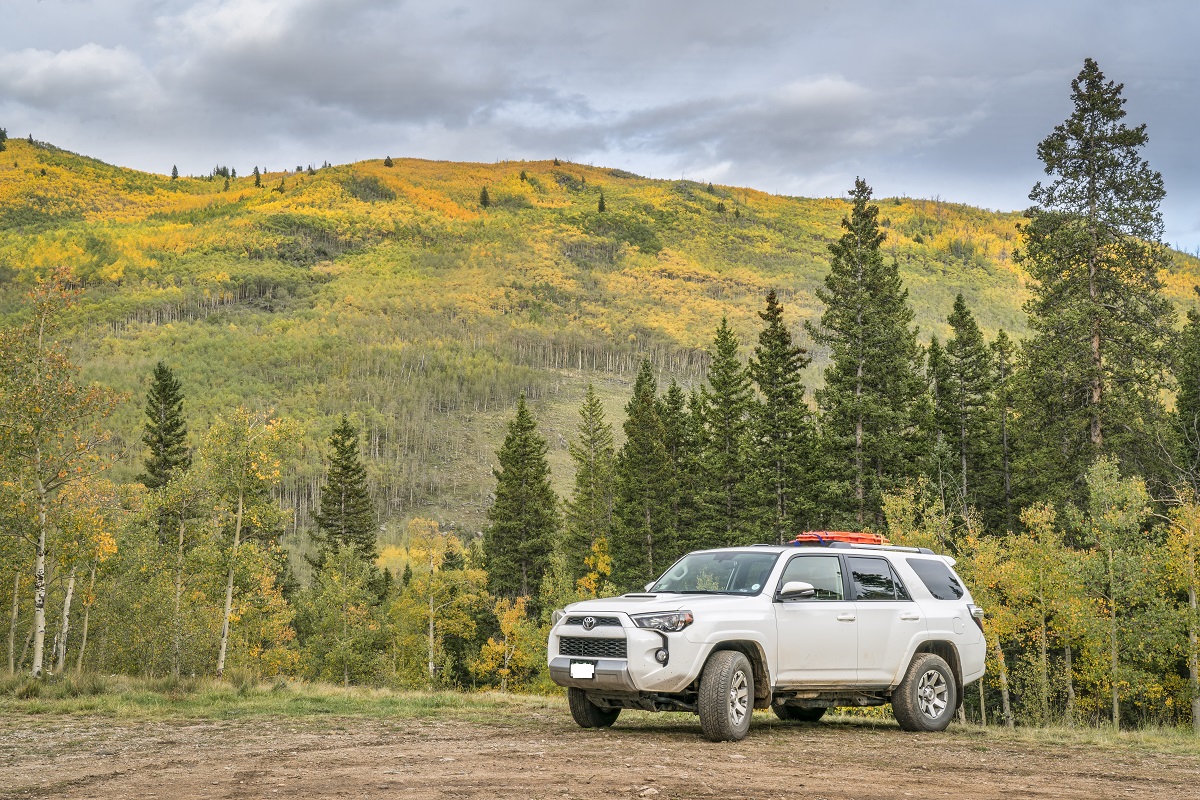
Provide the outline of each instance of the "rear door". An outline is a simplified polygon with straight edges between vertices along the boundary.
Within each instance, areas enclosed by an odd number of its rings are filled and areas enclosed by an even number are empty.
[[[907,589],[885,558],[854,555],[846,557],[858,628],[857,651],[857,680],[863,686],[888,686],[900,668],[900,663],[913,638],[927,629],[923,611],[912,599]]]
[[[816,597],[775,602],[778,650],[778,669],[777,686],[848,685],[854,683],[857,669],[857,630],[855,603],[846,597],[846,586],[841,559],[835,554],[801,554],[793,556],[783,570],[776,592],[789,581],[801,581],[812,584],[816,590]]]

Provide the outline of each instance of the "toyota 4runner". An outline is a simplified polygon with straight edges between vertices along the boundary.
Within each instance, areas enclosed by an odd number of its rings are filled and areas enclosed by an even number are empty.
[[[771,708],[782,720],[815,722],[831,707],[883,705],[890,702],[901,729],[912,731],[944,730],[963,700],[964,687],[984,675],[986,647],[982,626],[983,613],[953,569],[954,560],[926,549],[852,543],[863,536],[805,536],[823,546],[757,546],[696,551],[681,558],[643,592],[576,603],[557,613],[548,641],[549,671],[554,682],[567,688],[570,710],[578,725],[589,728],[612,726],[622,709],[697,712],[704,735],[712,741],[739,740],[747,734],[753,709]]]

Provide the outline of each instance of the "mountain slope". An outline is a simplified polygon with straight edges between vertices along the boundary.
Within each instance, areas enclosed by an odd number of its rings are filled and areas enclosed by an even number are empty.
[[[665,380],[702,381],[706,347],[721,316],[727,316],[748,350],[761,326],[756,314],[769,287],[777,289],[793,329],[821,312],[814,294],[827,269],[827,248],[847,207],[841,200],[778,197],[747,189],[644,179],[621,171],[554,162],[459,164],[400,159],[264,175],[258,188],[251,177],[168,178],[117,168],[48,146],[17,140],[0,157],[0,314],[13,314],[32,273],[60,264],[70,266],[89,288],[76,327],[88,375],[135,394],[114,422],[125,453],[121,478],[131,478],[140,460],[140,402],[154,361],[167,360],[183,382],[193,431],[236,403],[268,407],[299,419],[308,431],[302,464],[284,492],[304,528],[322,472],[320,452],[337,416],[346,411],[364,431],[375,495],[391,524],[419,513],[471,531],[481,527],[490,489],[493,458],[510,405],[521,390],[529,394],[549,442],[557,486],[564,493],[572,479],[567,451],[584,385],[596,382],[618,431],[631,377],[641,357],[651,358]],[[1019,217],[931,200],[880,199],[888,255],[897,258],[923,333],[943,336],[955,293],[963,292],[989,338],[1000,327],[1021,334],[1025,276],[1012,260]],[[1176,254],[1168,291],[1178,303],[1192,303],[1191,285],[1200,281],[1200,261]],[[484,186],[492,204],[479,205]]]

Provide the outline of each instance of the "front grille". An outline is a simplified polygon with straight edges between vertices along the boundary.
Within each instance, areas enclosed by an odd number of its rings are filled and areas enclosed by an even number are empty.
[[[596,616],[592,617],[595,621],[595,626],[621,626],[620,618],[608,616]],[[566,619],[566,625],[583,625],[587,616],[571,616]]]
[[[627,644],[625,638],[603,638],[561,637],[559,643],[559,655],[595,658],[619,658],[623,659],[627,657]]]

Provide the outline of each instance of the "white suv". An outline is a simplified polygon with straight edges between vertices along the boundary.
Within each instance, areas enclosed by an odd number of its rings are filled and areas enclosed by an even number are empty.
[[[713,741],[738,740],[747,735],[752,709],[771,707],[780,719],[815,722],[831,707],[892,704],[896,719],[905,731],[943,731],[962,702],[964,687],[984,675],[986,647],[981,622],[983,614],[953,569],[954,560],[924,549],[824,541],[825,546],[759,546],[698,551],[684,556],[644,592],[577,603],[558,612],[548,642],[549,671],[554,682],[566,688],[574,721],[586,728],[610,726],[623,708],[698,713],[704,735]]]

